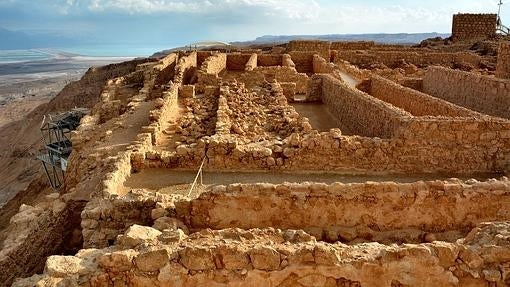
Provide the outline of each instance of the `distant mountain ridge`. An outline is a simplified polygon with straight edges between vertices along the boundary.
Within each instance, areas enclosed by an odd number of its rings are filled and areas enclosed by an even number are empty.
[[[258,44],[281,43],[285,43],[294,40],[313,40],[336,41],[373,41],[378,43],[391,44],[416,44],[426,39],[438,37],[447,38],[452,34],[431,32],[433,33],[384,33],[362,34],[340,34],[318,35],[280,35],[282,36],[267,35],[259,37],[252,41],[240,42],[232,42],[232,44]]]

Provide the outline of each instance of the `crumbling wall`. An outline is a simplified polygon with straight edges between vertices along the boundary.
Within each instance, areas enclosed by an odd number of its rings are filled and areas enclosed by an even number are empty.
[[[404,87],[387,79],[377,76],[373,76],[370,81],[370,89],[369,94],[381,100],[391,104],[408,112],[415,116],[434,116],[457,117],[478,117],[482,115],[469,110],[455,105],[451,103],[428,95],[409,88]]]
[[[174,78],[175,74],[175,68],[177,63],[178,57],[176,53],[172,53],[158,62],[158,64],[151,69],[151,73],[156,73],[154,83],[156,85],[164,85],[169,83]]]
[[[228,80],[235,79],[236,81],[244,83],[248,88],[253,88],[261,85],[266,82],[270,82],[274,80],[284,83],[290,83],[288,82],[296,83],[296,88],[295,92],[299,94],[306,94],[308,90],[309,78],[306,74],[296,72],[296,70],[290,67],[274,66],[269,67],[263,66],[259,66],[252,71],[248,71],[244,73],[240,74],[228,75],[223,75],[223,79]]]
[[[339,50],[343,51],[348,50],[368,50],[374,47],[376,42],[372,41],[363,41],[349,42],[345,42],[339,41],[341,42],[332,42],[331,45],[331,50]]]
[[[193,52],[179,58],[178,63],[176,67],[176,71],[174,81],[175,84],[180,85],[186,85],[190,83],[195,72],[197,68],[197,52]]]
[[[376,63],[381,63],[391,68],[398,67],[402,62],[402,60],[409,64],[413,64],[420,67],[424,67],[432,65],[439,65],[452,67],[457,64],[468,64],[474,67],[479,67],[481,61],[481,57],[471,52],[447,53],[439,52],[419,52],[385,51],[374,51],[339,51],[335,54],[334,61],[336,64],[339,59],[347,61],[354,65],[364,67],[368,67]]]
[[[128,286],[293,286],[313,287],[317,286],[384,287],[407,286],[506,286],[509,280],[506,251],[510,247],[506,238],[510,228],[507,222],[480,224],[465,237],[454,243],[436,241],[426,244],[386,245],[371,243],[359,245],[331,244],[319,242],[304,232],[292,230],[258,229],[246,231],[235,229],[216,231],[202,231],[199,236],[187,236],[182,230],[176,229],[160,231],[151,227],[134,226],[122,237],[122,241],[114,248],[99,250],[82,250],[75,256],[53,256],[47,260],[44,274],[18,281],[13,287],[27,287],[43,285],[49,282],[57,282],[67,286],[77,286],[84,282],[99,286],[106,286],[112,282]]]
[[[510,111],[508,108],[510,105],[510,82],[505,80],[475,74],[441,67],[430,67],[426,73],[423,80],[423,91],[428,94],[445,100],[450,102],[485,114],[510,119]]]
[[[128,196],[109,200],[99,198],[89,201],[81,214],[81,225],[83,237],[83,248],[103,248],[112,245],[118,235],[123,233],[129,227],[135,224],[146,225],[152,225],[152,219],[151,214],[152,210],[156,208],[156,198],[154,197],[129,194]]]
[[[412,115],[394,107],[363,92],[352,88],[330,75],[323,76],[322,100],[328,107],[333,115],[335,115],[342,124],[348,126],[349,130],[358,135],[374,137],[388,138],[392,137],[404,118]]]
[[[303,229],[319,239],[331,242],[341,241],[348,242],[358,239],[368,239],[369,234],[402,230],[419,230],[418,234],[458,231],[467,232],[482,222],[510,220],[510,213],[500,211],[510,209],[510,183],[506,181],[497,184],[488,182],[468,184],[457,181],[431,181],[400,184],[392,182],[349,184],[336,183],[331,185],[316,183],[271,185],[267,184],[218,186],[211,192],[206,192],[186,205],[190,209],[178,209],[185,214],[177,214],[192,230],[238,228],[246,229],[271,227],[282,229]]]
[[[280,66],[282,66],[282,55],[280,54],[262,54],[258,55],[257,65],[260,67]]]
[[[201,71],[205,73],[210,74],[217,75],[227,68],[227,55],[223,53],[217,53],[206,59],[202,64],[200,70]]]
[[[330,59],[331,42],[325,41],[314,41],[298,40],[290,41],[287,46],[287,53],[292,54],[291,52],[311,52],[311,54],[318,54],[325,59]]]
[[[73,226],[76,222],[73,218],[76,212],[80,212],[83,207],[82,203],[72,201],[65,203],[57,198],[55,201],[47,206],[38,206],[34,207],[25,205],[20,206],[20,212],[13,216],[10,221],[11,225],[9,235],[4,242],[0,254],[0,281],[5,286],[9,286],[16,277],[25,277],[43,271],[45,261],[48,256],[72,251],[67,248],[73,248],[72,233],[77,226]]]
[[[327,61],[318,55],[314,55],[313,58],[313,70],[314,74],[329,73],[333,73],[335,69],[336,68],[334,64]]]
[[[309,73],[309,74],[313,73],[313,58],[315,54],[315,52],[310,52],[292,51],[294,52],[289,52],[289,56],[290,55],[292,60],[295,65],[295,69],[300,73]]]
[[[252,54],[231,53],[227,54],[227,69],[231,71],[245,71],[246,65],[250,58],[251,58]]]
[[[496,77],[503,79],[507,79],[510,80],[510,42],[502,42],[499,47],[498,54],[497,62]]]
[[[453,41],[458,41],[481,40],[494,37],[496,35],[497,19],[497,14],[457,14],[453,16],[452,35]]]
[[[247,71],[251,71],[257,67],[258,59],[258,55],[256,54],[252,54],[249,59],[245,66],[245,70]]]
[[[212,51],[197,51],[197,66],[200,67],[201,67],[204,61],[208,58],[213,55],[214,52]]]

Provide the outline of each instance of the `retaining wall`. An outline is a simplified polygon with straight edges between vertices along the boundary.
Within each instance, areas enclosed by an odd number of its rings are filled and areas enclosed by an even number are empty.
[[[369,94],[381,100],[391,104],[408,112],[415,116],[432,116],[455,117],[480,117],[482,115],[461,107],[455,105],[451,103],[428,95],[409,88],[404,87],[390,80],[377,76],[373,76],[370,81],[370,89]]]
[[[489,115],[510,119],[510,81],[466,72],[439,67],[430,67],[426,73],[423,80],[423,91],[428,94],[445,100],[460,106]]]
[[[404,117],[408,117],[412,115],[408,113],[380,100],[376,99],[361,91],[354,89],[337,79],[329,75],[323,76],[322,101],[327,105],[331,112],[342,124],[347,126],[350,131],[358,135],[373,137],[389,138],[393,136],[396,130],[400,125]]]

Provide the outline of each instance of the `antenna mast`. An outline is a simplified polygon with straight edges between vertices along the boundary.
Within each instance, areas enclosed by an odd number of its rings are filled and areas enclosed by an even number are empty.
[[[498,19],[500,19],[501,9],[502,5],[504,4],[502,0],[499,0],[499,2],[498,7],[499,5],[498,14]]]

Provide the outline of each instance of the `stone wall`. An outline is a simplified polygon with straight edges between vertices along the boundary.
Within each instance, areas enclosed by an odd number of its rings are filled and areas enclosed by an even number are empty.
[[[426,73],[423,80],[423,91],[428,94],[445,100],[450,102],[485,114],[510,119],[510,96],[510,81],[486,76],[439,67],[430,67]]]
[[[456,41],[481,40],[494,37],[496,34],[497,18],[497,14],[457,14],[453,15],[452,36],[453,40]]]
[[[354,42],[332,42],[331,45],[331,50],[339,50],[343,51],[348,50],[369,50],[374,47],[375,47],[375,42],[373,41],[358,41]]]
[[[387,103],[372,97],[364,92],[351,88],[344,83],[330,75],[323,76],[323,89],[322,101],[328,105],[330,112],[338,118],[339,122],[348,127],[350,131],[358,135],[373,137],[389,138],[393,136],[395,132],[400,125],[403,118],[412,115]]]
[[[287,46],[287,52],[310,52],[313,54],[317,53],[325,59],[330,59],[331,42],[323,41],[313,41],[298,40],[294,41],[290,41]]]
[[[67,204],[57,199],[57,200],[48,206],[38,206],[34,207],[25,205],[21,205],[19,213],[12,217],[10,221],[9,234],[3,243],[3,247],[0,252],[0,281],[5,286],[9,286],[16,277],[30,276],[35,273],[43,272],[44,264],[48,256],[73,251],[66,249],[79,242],[73,242],[72,233],[77,226],[72,225],[78,224],[74,218],[83,208],[83,204],[78,202],[68,202]],[[74,246],[80,248],[82,246]]]
[[[278,66],[282,66],[282,55],[280,54],[261,54],[259,55],[258,56],[258,60],[257,65],[261,67]]]
[[[245,83],[248,88],[253,88],[261,85],[267,81],[269,82],[276,79],[278,82],[287,83],[289,82],[296,83],[296,93],[301,94],[306,94],[308,91],[309,77],[305,74],[296,72],[296,70],[290,67],[274,66],[269,67],[263,66],[259,66],[252,71],[248,71],[244,73],[240,74],[230,75],[233,77],[229,77],[229,75],[224,75],[224,79],[227,80],[235,79],[239,82]]]
[[[206,230],[197,235],[188,236],[178,228],[160,231],[154,228],[142,226],[134,226],[124,234],[116,247],[99,250],[82,250],[75,256],[51,256],[47,262],[44,274],[18,281],[13,287],[47,286],[49,282],[59,282],[54,285],[77,286],[86,282],[93,286],[108,286],[112,284],[127,286],[222,286],[298,286],[307,287],[324,286],[359,287],[440,286],[448,287],[465,286],[505,286],[510,281],[507,252],[509,245],[505,239],[510,229],[508,222],[480,224],[465,237],[454,243],[436,241],[424,244],[386,245],[371,243],[351,245],[318,242],[308,234],[294,230],[256,229],[247,231],[236,229],[218,231]]]
[[[252,54],[244,54],[231,53],[227,54],[227,69],[231,71],[245,71],[246,65],[250,58],[251,58]]]
[[[245,70],[247,71],[251,71],[257,67],[258,59],[258,54],[255,54],[255,53],[251,55],[248,61],[245,66]]]
[[[496,77],[503,79],[507,79],[510,80],[510,42],[505,42],[507,43],[502,42],[504,43],[500,43],[498,54],[497,66],[496,73]]]
[[[339,59],[347,61],[355,65],[363,67],[368,67],[376,63],[381,63],[391,68],[399,66],[402,62],[402,60],[409,64],[413,64],[420,67],[424,67],[432,65],[439,65],[452,67],[457,64],[469,64],[475,67],[479,66],[481,61],[481,57],[473,53],[467,52],[452,53],[436,52],[429,52],[425,53],[393,51],[338,51],[335,55],[334,62],[337,63]]]
[[[296,51],[292,52],[289,52],[289,56],[290,55],[292,60],[295,65],[295,69],[300,73],[313,73],[313,55],[317,53],[313,52],[305,52]]]
[[[391,104],[408,112],[417,117],[424,116],[462,117],[477,117],[483,116],[465,108],[460,107],[448,102],[428,95],[409,88],[404,87],[380,76],[373,76],[370,81],[370,89],[369,94],[381,100]]]
[[[281,229],[301,229],[315,236],[318,240],[351,242],[357,238],[368,240],[380,233],[404,230],[417,232],[415,240],[428,233],[439,233],[459,231],[464,235],[479,224],[483,222],[510,220],[510,183],[506,181],[498,183],[478,182],[468,184],[458,181],[436,181],[399,184],[392,182],[349,184],[335,183],[331,185],[316,183],[271,185],[265,184],[219,186],[184,205],[188,208],[179,208],[177,216],[185,222],[191,230],[237,228],[246,229],[271,227]],[[400,236],[405,236],[403,231]],[[439,240],[449,240],[445,238]]]
[[[103,248],[112,245],[118,235],[123,233],[128,227],[134,224],[151,225],[153,221],[151,215],[152,210],[156,208],[156,198],[152,197],[133,194],[129,194],[122,198],[107,200],[98,198],[87,203],[81,215],[81,225],[83,237],[83,248]]]
[[[217,75],[223,71],[227,68],[227,54],[223,53],[217,53],[207,58],[202,64],[200,70],[201,71],[205,73],[210,74]]]

